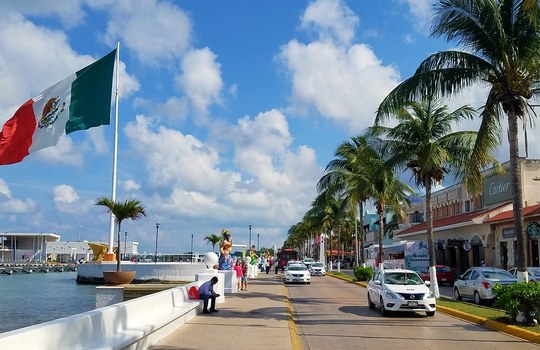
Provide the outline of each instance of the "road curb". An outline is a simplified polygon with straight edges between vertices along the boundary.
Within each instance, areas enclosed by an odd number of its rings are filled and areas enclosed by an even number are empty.
[[[436,310],[457,318],[476,324],[491,330],[506,333],[533,343],[540,344],[540,334],[515,326],[506,324],[485,318],[473,315],[446,307],[438,305]],[[330,274],[326,275],[367,288],[367,282],[353,281],[345,277]]]

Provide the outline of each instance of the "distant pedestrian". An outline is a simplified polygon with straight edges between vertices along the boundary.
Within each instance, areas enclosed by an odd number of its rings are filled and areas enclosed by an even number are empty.
[[[481,261],[481,266],[484,267],[486,266],[486,264],[484,260]]]
[[[241,264],[243,272],[242,281],[242,286],[241,290],[247,291],[248,285],[247,278],[248,280],[248,265],[244,259]]]
[[[200,286],[198,290],[200,297],[200,299],[204,301],[203,309],[203,313],[208,314],[212,312],[217,312],[220,310],[215,309],[216,299],[220,294],[214,292],[213,286],[218,282],[218,277],[213,276],[210,280],[205,282]],[[211,302],[210,309],[208,309],[208,302],[209,298]]]
[[[232,268],[234,269],[236,273],[237,281],[236,292],[243,290],[242,288],[243,270],[241,264],[239,260],[237,260],[234,267]]]

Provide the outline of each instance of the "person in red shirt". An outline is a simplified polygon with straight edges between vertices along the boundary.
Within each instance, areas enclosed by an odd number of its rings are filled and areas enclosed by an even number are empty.
[[[242,287],[243,269],[241,265],[239,260],[237,260],[233,268],[236,272],[237,282],[236,293],[244,289],[240,288]]]

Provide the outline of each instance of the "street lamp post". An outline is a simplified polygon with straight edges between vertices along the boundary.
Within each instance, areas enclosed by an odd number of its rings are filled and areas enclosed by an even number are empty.
[[[124,249],[124,253],[123,260],[126,260],[127,252],[126,254],[127,250],[127,236],[128,234],[126,230],[125,234]]]
[[[159,228],[159,225],[161,224],[157,223],[156,224],[156,240],[155,253],[155,257],[154,258],[156,264],[157,262],[158,245]]]
[[[193,254],[194,256],[193,249],[193,242],[194,234],[191,234],[191,263],[193,263]]]
[[[260,240],[259,242],[260,235],[261,234],[257,233],[257,250],[260,251]]]
[[[252,225],[250,225],[252,224],[248,225],[249,231],[249,249],[251,249],[252,242],[251,241],[251,233]]]

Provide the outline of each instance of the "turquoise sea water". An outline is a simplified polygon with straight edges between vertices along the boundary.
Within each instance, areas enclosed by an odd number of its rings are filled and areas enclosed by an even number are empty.
[[[47,273],[33,272],[32,274],[18,273],[10,275],[0,275],[0,333],[88,311],[95,308],[96,286],[79,284],[75,281],[77,276],[77,272],[51,272]]]

